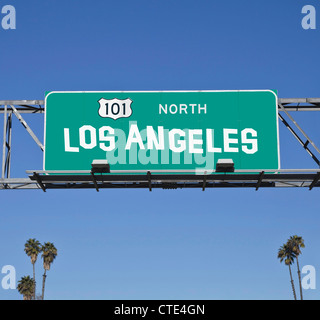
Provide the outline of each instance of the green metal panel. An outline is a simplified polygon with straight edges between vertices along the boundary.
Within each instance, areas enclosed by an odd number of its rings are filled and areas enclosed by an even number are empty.
[[[279,169],[278,106],[276,92],[269,90],[259,91],[205,91],[111,92],[48,92],[45,101],[45,137],[44,170],[90,170],[92,161],[99,159],[107,159],[112,170],[129,170],[133,171],[162,170],[167,173],[182,172],[214,171],[217,159],[232,159],[236,169]]]

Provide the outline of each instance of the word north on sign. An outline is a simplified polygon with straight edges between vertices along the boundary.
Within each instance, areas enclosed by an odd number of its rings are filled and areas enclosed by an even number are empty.
[[[215,171],[216,162],[220,159],[233,159],[235,169],[251,170],[280,169],[278,134],[278,106],[276,92],[269,90],[259,91],[175,91],[93,92],[51,92],[46,95],[45,102],[46,117],[45,122],[45,137],[44,170],[52,171],[90,170],[93,160],[108,160],[112,172],[120,173],[124,172],[141,173],[149,171],[168,173],[210,173]]]

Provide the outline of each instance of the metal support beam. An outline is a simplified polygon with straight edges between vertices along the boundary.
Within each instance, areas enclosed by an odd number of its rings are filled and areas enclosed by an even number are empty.
[[[282,105],[285,110],[290,111],[320,111],[320,98],[278,98],[278,103]],[[279,105],[279,111],[283,111],[281,107]]]
[[[99,190],[106,188],[146,188],[150,191],[154,188],[172,189],[183,188],[204,188],[203,182],[206,181],[205,188],[254,188],[256,189],[270,187],[308,187],[312,189],[314,187],[320,187],[319,178],[319,171],[308,173],[270,173],[260,172],[254,173],[250,172],[244,173],[223,173],[225,174],[216,173],[207,175],[185,174],[156,174],[152,175],[153,184],[151,181],[151,173],[149,170],[146,175],[141,174],[121,175],[107,174],[99,176],[95,176],[96,184],[93,181],[91,174],[71,175],[53,175],[43,174],[36,175],[34,174],[29,178],[36,181],[46,189],[65,189],[96,188],[99,181]]]
[[[44,105],[44,100],[0,100],[0,105],[26,105],[35,106]]]
[[[317,164],[319,167],[320,165],[320,161],[314,154],[307,146],[309,143],[309,141],[308,140],[305,144],[302,140],[289,124],[279,113],[278,115],[280,119],[293,135],[299,142],[308,153],[313,159]]]
[[[320,151],[319,149],[315,144],[307,135],[298,124],[285,108],[283,106],[280,102],[279,105],[282,111],[284,111],[289,118],[294,124],[307,140],[315,149],[320,155]]]
[[[97,184],[97,181],[96,181],[94,173],[91,171],[91,174],[94,185],[97,192],[99,192],[99,188]]]
[[[10,176],[10,169],[11,151],[11,147],[12,127],[12,115],[11,113],[7,113],[7,106],[5,106],[4,120],[3,137],[2,160],[1,177],[2,179],[9,178]]]
[[[5,176],[5,166],[6,148],[6,144],[7,126],[7,105],[5,105],[4,110],[4,119],[3,136],[3,148],[2,161],[2,165],[1,176],[3,180]]]
[[[149,170],[147,173],[148,185],[150,193],[152,190],[151,173]]]
[[[44,192],[46,192],[46,188],[42,181],[41,180],[40,176],[35,172],[33,173],[33,177],[37,182],[38,184]]]
[[[320,172],[317,173],[319,174],[317,174],[309,187],[309,190],[312,190],[313,188],[319,180],[320,178]]]
[[[260,188],[263,178],[265,172],[263,171],[262,171],[259,176],[259,177],[256,187],[256,191]]]
[[[24,119],[22,117],[15,107],[12,104],[11,107],[13,111],[13,112],[16,116],[20,122],[22,124],[33,139],[40,148],[43,152],[44,151],[44,147],[42,143],[40,141],[36,136]]]
[[[11,149],[12,131],[12,114],[10,114],[8,115],[7,126],[7,142],[6,146],[7,150],[6,161],[5,166],[6,170],[6,174],[5,178],[10,178],[11,164]]]
[[[0,179],[0,188],[1,190],[8,189],[12,190],[17,189],[40,189],[40,187],[37,183],[37,182],[32,180],[29,178],[10,178],[8,179]]]
[[[206,186],[207,182],[206,184],[207,177],[207,173],[205,170],[204,175],[202,187],[202,191],[205,191]]]

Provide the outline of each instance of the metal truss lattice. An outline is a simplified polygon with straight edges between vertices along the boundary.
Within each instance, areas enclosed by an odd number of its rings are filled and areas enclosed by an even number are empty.
[[[47,172],[40,170],[26,170],[26,178],[11,178],[12,144],[12,121],[13,115],[17,118],[40,149],[44,150],[43,144],[34,133],[23,117],[24,114],[45,114],[44,100],[0,100],[0,112],[3,116],[3,135],[0,189],[39,189],[45,191],[52,189],[93,189],[98,190],[108,188],[135,188],[158,189],[199,188],[204,191],[211,188],[253,188],[257,191],[261,188],[290,187],[304,187],[310,190],[320,186],[320,150],[289,112],[293,111],[300,112],[320,112],[320,98],[295,98],[291,99],[278,99],[279,119],[288,129],[316,164],[316,169],[282,169],[275,172],[271,170],[250,170],[250,172],[243,170],[237,170],[233,173],[191,174],[164,174],[159,172],[147,170],[138,174],[129,174],[117,175],[115,171],[108,174],[95,174],[89,171],[81,172],[73,171],[65,172]]]

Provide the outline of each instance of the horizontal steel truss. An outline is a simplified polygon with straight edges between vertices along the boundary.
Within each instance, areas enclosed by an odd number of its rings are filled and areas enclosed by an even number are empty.
[[[275,173],[268,170],[260,171],[250,170],[250,172],[243,170],[237,170],[233,173],[195,174],[186,173],[182,174],[162,174],[158,172],[145,171],[144,173],[134,174],[129,172],[119,175],[112,172],[106,175],[93,174],[89,171],[83,172],[47,172],[36,170],[27,171],[29,178],[10,178],[12,119],[14,114],[43,152],[43,145],[36,136],[23,118],[21,114],[41,114],[45,112],[44,100],[0,100],[0,113],[4,114],[2,169],[0,181],[0,189],[41,189],[45,191],[49,189],[94,189],[99,190],[105,188],[138,188],[157,189],[200,188],[204,191],[209,188],[224,188],[228,187],[239,188],[245,187],[257,189],[272,187],[305,187],[311,190],[316,187],[320,187],[320,169],[293,169],[279,170]],[[320,98],[303,98],[283,99],[279,98],[278,102],[279,112],[279,118],[313,159],[319,168],[320,166],[319,155],[320,151],[314,143],[307,135],[287,111],[320,111]],[[288,117],[288,122],[280,113],[284,113]],[[316,150],[311,152],[309,144]],[[291,120],[292,125],[288,124]]]
[[[150,190],[158,188],[167,189],[190,188],[202,188],[203,192],[207,188],[242,187],[246,187],[258,189],[268,187],[308,187],[310,190],[320,186],[320,169],[319,172],[303,173],[268,173],[264,171],[253,173],[235,173],[231,174],[223,173],[217,173],[208,175],[182,174],[161,174],[146,172],[146,174],[124,175],[107,174],[107,175],[94,174],[78,175],[41,175],[35,171],[30,177],[31,180],[36,181],[42,190],[51,189],[70,189],[93,188],[97,190],[105,188],[146,188]]]
[[[287,111],[320,111],[320,98],[279,98],[278,103],[283,105]],[[0,100],[0,113],[4,113],[4,106],[8,105],[8,110],[10,113],[10,106],[17,106],[17,110],[21,113],[44,113],[45,111],[44,104],[44,100]]]

